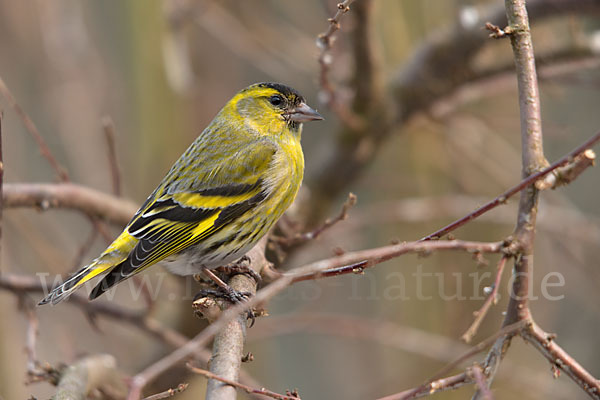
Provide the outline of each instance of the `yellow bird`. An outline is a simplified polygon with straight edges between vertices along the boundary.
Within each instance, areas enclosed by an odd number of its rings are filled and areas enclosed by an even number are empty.
[[[111,287],[159,262],[172,272],[181,275],[192,275],[227,264],[240,258],[264,236],[294,200],[303,179],[304,161],[300,140],[303,122],[323,119],[318,113],[307,105],[303,97],[294,89],[278,83],[258,83],[243,89],[232,98],[178,160],[116,239],[100,256],[68,278],[63,284],[53,289],[39,304],[58,303],[87,281],[101,274],[106,274],[89,295],[89,299],[95,299]]]

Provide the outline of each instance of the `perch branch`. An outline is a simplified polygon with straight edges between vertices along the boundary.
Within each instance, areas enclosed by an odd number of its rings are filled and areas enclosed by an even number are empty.
[[[245,314],[241,314],[236,318],[232,320],[216,334],[213,344],[212,356],[209,365],[211,373],[229,381],[238,381],[242,361],[244,346],[246,338],[247,318]],[[235,400],[236,396],[235,388],[216,379],[209,379],[207,387],[206,400],[225,400],[230,399]],[[241,293],[250,293],[255,296],[258,283],[251,277],[245,274],[236,274],[227,282],[231,288]],[[250,267],[255,268],[255,272],[259,275],[261,269],[267,262],[264,255],[267,238],[265,237],[246,254],[250,259]]]

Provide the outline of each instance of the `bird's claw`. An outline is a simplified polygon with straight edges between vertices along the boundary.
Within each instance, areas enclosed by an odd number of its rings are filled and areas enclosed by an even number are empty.
[[[224,288],[220,288],[216,289],[204,289],[197,293],[192,301],[194,302],[201,298],[206,297],[212,297],[228,301],[233,304],[237,304],[245,302],[253,295],[249,292],[242,292],[234,290],[230,287]],[[247,319],[251,320],[250,328],[254,325],[256,317],[255,313],[250,308],[247,312]]]
[[[216,271],[229,275],[241,274],[246,275],[254,279],[259,284],[262,280],[261,276],[256,271],[252,269],[250,265],[251,261],[248,256],[244,255],[237,261],[228,265],[216,268]]]

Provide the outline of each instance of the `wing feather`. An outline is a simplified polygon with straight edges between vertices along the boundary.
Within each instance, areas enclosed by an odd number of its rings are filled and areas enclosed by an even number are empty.
[[[263,184],[276,149],[262,142],[224,159],[209,172],[210,180],[203,182],[196,179],[191,187],[184,188],[179,186],[175,193],[164,188],[170,188],[169,181],[177,178],[170,174],[136,214],[126,229],[138,242],[125,260],[115,267],[94,289],[90,295],[91,299],[97,297],[112,286],[123,280],[168,257],[205,240],[219,231],[264,200],[268,195],[268,188]],[[235,171],[242,176],[235,176]]]

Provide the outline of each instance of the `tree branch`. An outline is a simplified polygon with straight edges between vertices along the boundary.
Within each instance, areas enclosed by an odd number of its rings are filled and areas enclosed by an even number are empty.
[[[529,327],[521,332],[521,335],[525,341],[534,345],[548,360],[554,369],[559,369],[563,371],[593,399],[600,399],[600,381],[595,378],[558,345],[554,342],[554,336],[545,332],[536,324],[532,323]]]
[[[254,388],[247,385],[240,384],[235,380],[228,379],[206,370],[194,367],[188,364],[187,367],[194,373],[204,376],[209,379],[209,382],[213,381],[217,381],[234,390],[234,394],[236,388],[243,390],[249,394],[257,394],[279,400],[301,400],[297,393],[293,394],[288,392],[288,395],[282,395],[263,388],[261,389]]]
[[[58,383],[56,394],[52,398],[52,400],[85,400],[89,392],[104,385],[110,384],[112,389],[116,389],[119,391],[124,391],[124,385],[117,375],[116,368],[116,360],[112,355],[104,354],[87,356],[65,369]]]
[[[213,342],[212,356],[209,365],[211,373],[229,381],[238,382],[246,337],[247,319],[246,314],[240,314],[217,333]],[[206,394],[206,400],[235,400],[236,396],[235,388],[216,379],[209,379]],[[258,283],[250,276],[243,274],[236,274],[227,282],[232,289],[242,293],[250,293],[255,296]],[[255,269],[256,274],[260,274],[261,269],[267,262],[264,255],[267,238],[265,236],[247,255],[250,259],[250,267]]]
[[[139,207],[130,201],[124,200],[97,190],[92,189],[85,186],[71,183],[51,184],[21,183],[4,184],[3,198],[4,208],[11,208],[28,207],[43,210],[54,208],[63,208],[77,210],[88,216],[97,217],[118,225],[126,225]]]
[[[600,131],[574,150],[551,165],[541,170],[525,175],[523,180],[517,185],[504,192],[499,196],[465,216],[438,230],[420,239],[423,241],[438,239],[442,237],[492,209],[504,203],[511,197],[520,192],[535,190],[535,188],[531,189],[531,185],[542,178],[561,167],[565,167],[568,169],[572,169],[575,162],[579,164],[580,155],[588,152],[589,148],[597,143],[600,139]],[[586,168],[594,164],[592,163],[585,163]],[[581,167],[577,167],[582,171]]]
[[[506,22],[506,13],[503,6],[494,5],[478,15],[478,20],[468,26],[463,25],[459,20],[450,28],[437,30],[415,50],[408,63],[400,67],[393,82],[385,83],[384,87],[391,87],[392,99],[387,98],[385,94],[377,91],[378,97],[366,101],[381,114],[375,115],[363,115],[364,119],[369,121],[368,131],[349,129],[348,125],[343,125],[337,135],[337,141],[326,164],[318,175],[307,180],[314,196],[314,203],[320,206],[311,208],[308,220],[314,223],[327,213],[330,205],[360,174],[366,165],[370,163],[385,140],[408,123],[412,117],[421,112],[428,111],[433,104],[448,96],[458,89],[484,76],[489,77],[489,73],[477,69],[473,61],[480,50],[490,42],[482,28],[487,21],[503,27]],[[531,18],[537,23],[549,17],[571,13],[584,15],[600,10],[600,4],[594,0],[530,0],[528,4]],[[365,53],[353,53],[354,57],[367,60],[377,56],[372,39],[370,46],[359,48],[369,50]],[[506,69],[492,65],[491,69],[495,74]],[[362,1],[355,4],[352,15],[359,15],[354,9],[363,6]],[[369,75],[356,73],[355,78],[363,79]],[[360,20],[357,24],[361,26],[369,20]],[[392,110],[387,109],[391,104]]]

